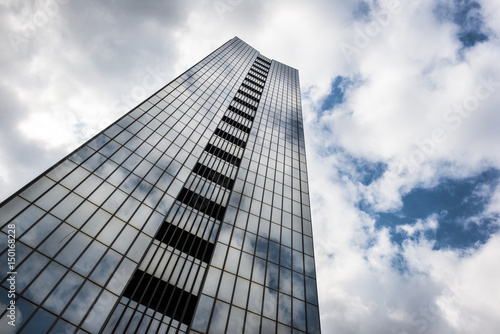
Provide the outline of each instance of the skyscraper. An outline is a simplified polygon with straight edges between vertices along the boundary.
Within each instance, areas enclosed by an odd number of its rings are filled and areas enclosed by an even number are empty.
[[[0,207],[0,255],[4,277],[0,284],[1,328],[22,333],[52,332],[105,333],[274,333],[319,333],[320,329],[298,71],[264,56],[236,36],[2,203]]]

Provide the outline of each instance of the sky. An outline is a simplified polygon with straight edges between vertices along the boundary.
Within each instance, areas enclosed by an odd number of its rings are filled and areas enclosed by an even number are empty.
[[[500,3],[496,0],[352,0],[256,0],[152,1],[0,0],[0,198],[4,199],[232,37],[238,36],[266,56],[298,69],[300,74],[321,317],[322,333],[406,334],[411,333],[497,333],[500,326],[500,125],[500,42]]]

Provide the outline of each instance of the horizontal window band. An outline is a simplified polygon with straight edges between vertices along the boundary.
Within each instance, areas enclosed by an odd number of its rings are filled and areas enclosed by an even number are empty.
[[[233,106],[229,106],[228,109],[229,110],[249,120],[253,122],[254,118],[254,117],[240,110]]]
[[[262,68],[267,70],[268,71],[270,70],[270,66],[269,66],[266,64],[259,62],[256,61],[254,64],[256,66],[260,66]]]
[[[263,82],[264,83],[267,77],[261,73],[252,68],[248,74],[253,76],[257,78]]]
[[[251,129],[248,127],[226,116],[223,116],[222,121],[223,121],[236,128],[246,133],[250,133]]]
[[[266,75],[268,74],[269,70],[269,68],[265,67],[259,63],[257,61],[253,66],[258,69],[261,70],[266,73]]]
[[[259,103],[259,99],[250,94],[245,92],[241,90],[238,90],[238,93],[246,97],[251,99],[256,102]]]
[[[251,79],[247,77],[243,80],[246,80],[243,82],[247,81],[254,85],[255,85],[262,89],[264,88],[264,85]]]
[[[217,128],[214,133],[216,135],[234,144],[243,148],[245,148],[246,144],[246,142],[218,128]]]
[[[271,64],[272,63],[262,58],[258,57],[257,56],[256,61],[260,61],[264,63],[269,65],[270,66]]]
[[[251,73],[248,73],[248,77],[249,76],[260,81],[261,81],[261,85],[265,83],[265,80]]]
[[[244,83],[242,83],[242,86],[260,95],[262,95],[262,92],[252,87],[251,86]]]
[[[124,292],[124,296],[138,303],[183,323],[189,325],[194,315],[198,297],[164,281],[140,270],[136,270],[132,278]]]
[[[205,146],[205,151],[217,157],[230,163],[234,165],[239,166],[241,162],[241,159],[217,147],[209,143],[208,143],[206,147]]]
[[[234,180],[208,167],[199,163],[197,163],[193,169],[193,172],[219,185],[226,188],[231,190],[233,188],[234,184]]]
[[[226,109],[228,109],[236,114],[237,114],[247,119],[252,122],[253,122],[254,117],[252,115],[245,113],[247,112],[242,111],[235,107],[231,106],[228,106],[230,107]]]
[[[177,200],[191,207],[220,221],[223,219],[225,212],[226,208],[186,188],[183,188],[177,197]]]
[[[170,246],[196,258],[207,263],[209,263],[215,245],[193,234],[166,221],[164,221],[157,233],[155,237],[158,240]]]
[[[266,78],[267,78],[268,72],[264,70],[263,71],[260,67],[253,65],[255,66],[252,66],[251,70],[256,73],[257,73],[262,76]]]
[[[236,97],[235,96],[233,100],[255,111],[257,111],[257,107],[245,101],[240,99],[241,98]]]

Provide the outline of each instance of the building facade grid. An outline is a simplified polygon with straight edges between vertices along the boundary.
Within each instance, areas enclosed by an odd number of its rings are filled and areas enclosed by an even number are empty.
[[[298,71],[261,55],[237,37],[222,46],[0,205],[0,256],[4,262],[9,251],[7,229],[15,225],[16,306],[18,311],[17,331],[21,333],[48,332],[94,333],[103,332],[257,333],[320,332],[305,151]],[[9,275],[1,280],[0,303],[8,305]],[[1,315],[1,326],[7,327],[6,309]]]

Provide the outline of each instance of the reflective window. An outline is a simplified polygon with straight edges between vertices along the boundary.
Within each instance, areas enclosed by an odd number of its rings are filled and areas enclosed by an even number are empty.
[[[77,324],[82,320],[97,296],[101,289],[100,287],[94,284],[87,280],[80,290],[75,296],[73,300],[66,310],[63,314],[63,317]]]
[[[49,297],[44,303],[43,306],[51,311],[56,313],[60,313],[67,303],[76,292],[77,290],[83,282],[83,277],[80,276],[70,271],[69,271],[65,277],[56,285],[55,289]]]
[[[21,196],[26,199],[32,201],[36,200],[36,199],[56,183],[50,179],[46,177],[42,177],[37,181],[21,193]],[[3,216],[3,213],[0,214]]]

